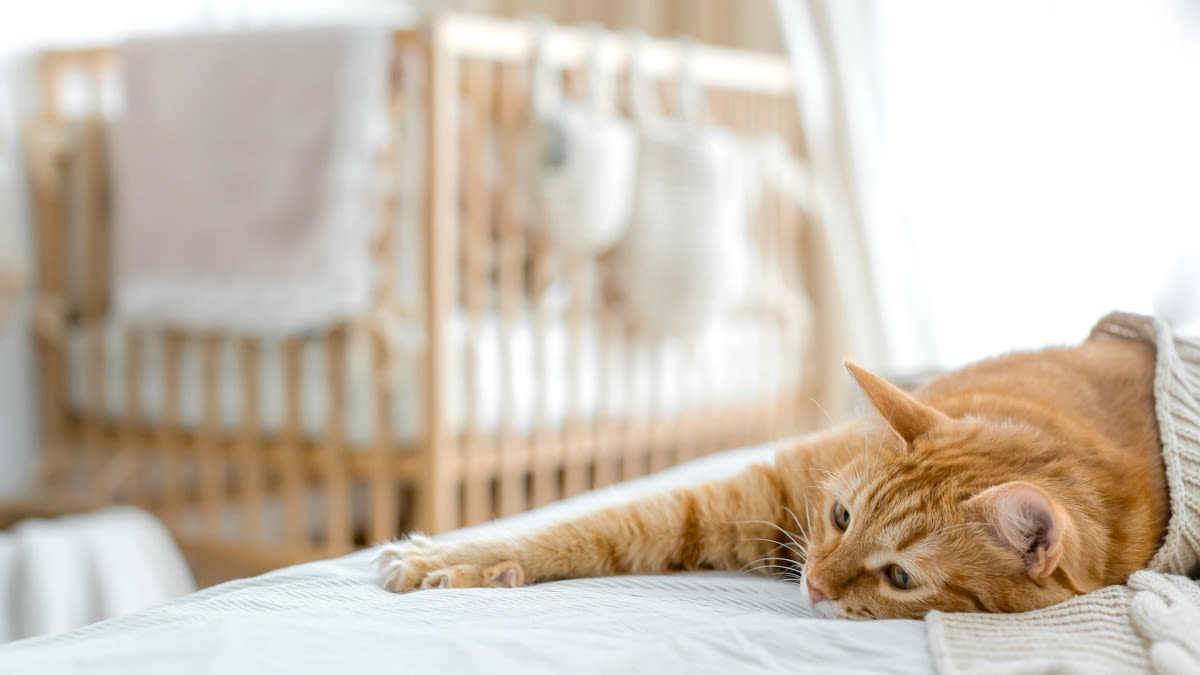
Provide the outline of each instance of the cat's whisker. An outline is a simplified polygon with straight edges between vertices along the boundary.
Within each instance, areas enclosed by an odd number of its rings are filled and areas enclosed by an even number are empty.
[[[746,541],[757,541],[775,544],[777,546],[789,550],[798,555],[804,555],[804,550],[794,544],[788,543],[766,538],[750,538]]]
[[[743,568],[766,561],[775,560],[781,561],[789,563],[789,567],[794,567],[794,563],[791,559],[775,556],[766,556],[747,563],[743,567]]]
[[[782,575],[786,570],[787,568],[783,566],[772,564],[766,564],[744,569],[741,572],[745,574]]]
[[[794,511],[786,505],[783,505],[783,507],[791,517],[796,525],[803,540],[806,547],[810,539],[809,532],[800,522]]]
[[[811,531],[813,520],[813,512],[812,508],[808,502],[807,497],[805,497],[805,508],[806,520]]]
[[[794,557],[776,557],[777,559],[784,560],[791,562],[798,562],[801,566],[807,562],[807,554],[805,550],[794,548],[781,542],[767,539],[752,539],[755,540],[773,543],[786,550],[791,551]]]
[[[758,524],[767,525],[773,527],[790,539],[790,541],[798,546],[804,546],[804,544],[799,541],[797,541],[794,535],[779,525],[765,520],[749,520],[745,521],[734,521],[733,524]]]
[[[760,569],[765,565],[758,565],[762,563],[769,566],[774,566],[781,569],[785,569],[800,575],[803,562],[798,565],[796,561],[787,558],[783,558],[775,556],[767,556],[757,560],[751,561],[745,564],[741,569],[742,572],[752,571],[755,569]],[[778,561],[785,564],[780,565],[773,561]],[[760,567],[751,567],[756,565]]]
[[[810,397],[810,401],[812,401],[820,411],[824,415],[831,425],[836,426],[836,422],[823,405],[814,397]],[[852,454],[850,451],[849,445],[845,439],[842,439],[842,448],[847,451],[847,454]]]
[[[827,469],[816,467],[807,467],[802,470],[813,472],[818,472],[824,475],[829,478],[835,478],[835,473]]]
[[[781,570],[790,570],[791,568],[785,566],[777,565],[767,564],[757,566],[744,571],[745,573],[750,574],[760,570],[773,568]]]
[[[814,397],[810,397],[810,401],[822,412],[830,423],[831,424],[836,424],[833,418],[822,404]]]

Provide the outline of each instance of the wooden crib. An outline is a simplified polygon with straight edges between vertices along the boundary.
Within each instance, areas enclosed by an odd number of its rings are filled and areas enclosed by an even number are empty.
[[[108,309],[106,122],[120,78],[115,49],[48,51],[37,64],[41,104],[26,131],[26,154],[35,220],[39,272],[34,330],[39,368],[42,446],[40,470],[26,497],[5,504],[6,514],[57,513],[128,502],[155,512],[168,524],[203,582],[343,553],[414,528],[436,533],[521,511],[721,449],[788,436],[821,425],[839,402],[841,320],[820,221],[783,194],[766,193],[750,234],[761,256],[812,309],[805,331],[789,331],[777,312],[758,307],[741,316],[773,347],[745,357],[759,377],[775,378],[738,399],[709,398],[696,405],[659,406],[672,376],[658,361],[671,351],[639,337],[605,301],[585,262],[554,251],[524,219],[512,189],[485,167],[483,147],[492,146],[503,168],[511,168],[529,111],[533,34],[525,23],[458,14],[438,16],[395,35],[389,113],[393,134],[377,165],[388,186],[375,253],[379,270],[373,311],[326,333],[299,335],[272,342],[259,338],[111,325]],[[712,121],[749,135],[773,130],[803,153],[788,64],[777,56],[695,45],[688,51]],[[509,344],[524,324],[532,336],[556,335],[565,381],[552,392],[542,372],[533,421],[517,421],[509,395],[497,391],[491,422],[484,423],[477,388],[486,367],[512,380],[521,368],[548,368],[539,362],[518,364],[507,347],[482,360],[479,340]],[[600,397],[650,401],[640,413],[615,415],[569,403],[551,420],[545,411],[554,396],[576,401],[584,351],[618,370],[638,360],[652,394],[602,390]],[[551,28],[546,52],[563,67],[567,95],[583,97],[588,53],[604,55],[615,79],[629,68],[627,41],[608,36],[590,53],[581,30]],[[644,74],[658,82],[668,108],[682,57],[679,43],[652,40],[640,47]],[[539,294],[551,278],[568,285],[570,302],[560,311],[547,309]],[[418,179],[400,165],[413,153],[406,143],[421,143]],[[396,324],[417,328],[418,340],[395,340]],[[312,388],[321,389],[321,415],[309,412]],[[403,132],[416,115],[423,121],[418,134]],[[413,380],[407,397],[396,378]],[[603,375],[598,388],[616,387]]]

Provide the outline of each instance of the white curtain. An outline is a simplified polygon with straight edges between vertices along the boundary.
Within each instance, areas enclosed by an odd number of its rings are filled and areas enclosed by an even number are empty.
[[[994,0],[966,3],[951,0],[778,0],[807,113],[824,109],[831,118],[809,120],[810,141],[826,150],[821,174],[842,190],[838,225],[861,237],[860,252],[847,243],[850,275],[867,274],[885,362],[891,372],[955,366],[990,354],[1079,340],[1098,317],[1113,309],[1159,313],[1181,326],[1200,320],[1200,149],[1200,91],[1195,74],[1200,61],[1200,5],[1194,0]],[[869,327],[870,299],[861,290],[847,302],[863,302],[859,318]]]
[[[919,274],[913,274],[915,253],[897,223],[888,192],[886,146],[883,141],[879,73],[876,50],[878,28],[875,3],[816,0],[776,0],[785,40],[795,71],[801,116],[822,198],[823,216],[835,257],[836,277],[848,324],[848,357],[864,365],[894,373],[905,373],[926,368],[934,359]]]
[[[1188,299],[1200,295],[1200,285],[1184,254],[1195,249],[1200,233],[1200,86],[1200,6],[1193,0],[1029,0],[975,3],[921,0],[898,5],[878,2],[884,111],[891,156],[899,161],[889,173],[909,229],[937,275],[928,297],[942,361],[951,365],[1006,350],[1079,340],[1098,316],[1112,309],[1163,313],[1180,325],[1189,321]]]

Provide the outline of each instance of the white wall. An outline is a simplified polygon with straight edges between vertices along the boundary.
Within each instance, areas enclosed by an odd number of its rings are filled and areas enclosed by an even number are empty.
[[[22,485],[31,467],[36,443],[36,411],[33,401],[35,392],[30,345],[20,317],[23,312],[18,310],[17,315],[11,318],[8,328],[0,327],[0,496],[11,494]],[[15,178],[15,170],[12,154],[0,153],[0,264],[28,260],[27,230],[24,226]],[[4,98],[0,95],[0,121],[4,120]]]
[[[0,324],[0,496],[11,494],[19,489],[29,474],[37,444],[34,378],[31,349],[23,321],[25,303],[21,302],[5,326]],[[0,266],[17,265],[28,268],[30,242],[17,163],[15,130],[17,126],[15,64],[13,58],[6,59],[0,52]]]
[[[28,342],[20,332],[10,331],[0,336],[0,496],[9,495],[19,490],[27,478],[32,467],[36,443],[36,409],[34,403],[34,383],[31,358]]]

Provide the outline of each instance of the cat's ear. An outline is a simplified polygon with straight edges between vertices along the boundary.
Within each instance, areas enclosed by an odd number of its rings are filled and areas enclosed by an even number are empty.
[[[1063,532],[1067,516],[1041,488],[1023,481],[1014,481],[991,487],[963,504],[970,518],[987,524],[998,541],[1011,547],[1021,558],[1030,576],[1037,578],[1049,577],[1058,567],[1063,553]]]
[[[844,364],[866,396],[887,422],[906,442],[911,443],[914,439],[938,425],[949,420],[948,416],[934,408],[919,401],[899,388],[880,377],[846,360]]]

